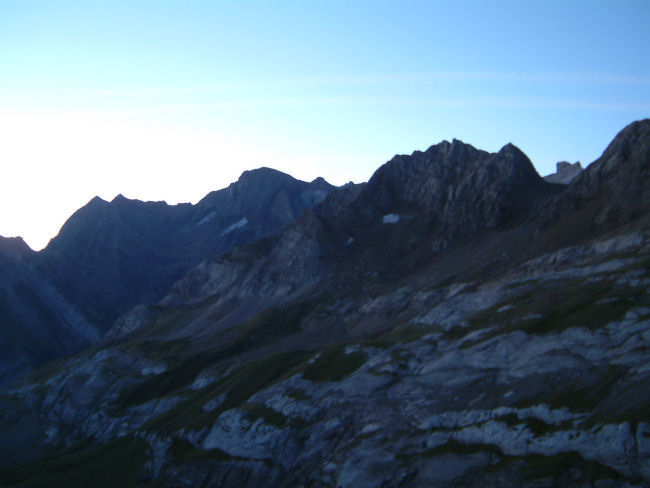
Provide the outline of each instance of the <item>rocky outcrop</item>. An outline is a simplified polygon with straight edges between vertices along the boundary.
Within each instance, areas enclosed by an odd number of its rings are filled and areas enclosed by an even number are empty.
[[[544,176],[544,180],[549,183],[568,185],[583,169],[580,162],[577,162],[572,164],[564,161],[556,163],[556,173],[551,174]]]

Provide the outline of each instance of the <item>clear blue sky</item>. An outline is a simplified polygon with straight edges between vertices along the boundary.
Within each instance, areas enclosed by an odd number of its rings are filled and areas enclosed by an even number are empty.
[[[97,194],[109,200],[119,193],[131,198],[195,202],[209,191],[224,187],[246,169],[267,165],[306,180],[321,175],[336,184],[367,180],[375,169],[395,154],[422,150],[444,139],[456,138],[493,152],[510,141],[527,153],[541,174],[551,173],[557,160],[592,162],[619,130],[632,121],[650,116],[650,1],[462,1],[303,0],[299,1],[58,1],[0,0],[0,158],[3,174],[0,184],[0,235],[22,235],[35,249],[44,246],[74,210]]]

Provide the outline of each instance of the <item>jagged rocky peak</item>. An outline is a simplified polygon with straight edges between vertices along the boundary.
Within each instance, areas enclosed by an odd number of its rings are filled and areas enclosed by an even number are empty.
[[[368,183],[366,191],[379,209],[385,213],[406,211],[415,208],[426,213],[444,227],[451,230],[473,231],[480,227],[496,227],[527,208],[529,202],[521,202],[528,191],[531,197],[544,187],[544,183],[525,154],[512,144],[507,144],[497,153],[488,153],[455,139],[451,142],[445,141],[431,147],[424,152],[416,151],[411,156],[401,155],[397,156],[377,170]]]
[[[25,255],[33,252],[24,240],[20,237],[12,237],[8,238],[6,237],[0,236],[0,256],[11,257],[17,257]]]
[[[556,172],[543,177],[549,183],[551,183],[567,185],[579,174],[583,171],[582,165],[579,161],[572,164],[563,160],[562,162],[556,163]]]

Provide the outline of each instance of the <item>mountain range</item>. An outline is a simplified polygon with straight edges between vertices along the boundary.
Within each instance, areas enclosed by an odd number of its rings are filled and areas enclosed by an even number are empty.
[[[0,239],[0,346],[6,354],[0,366],[6,384],[0,398],[0,486],[78,486],[92,480],[93,486],[406,486],[650,486],[650,240],[650,119],[624,127],[598,160],[584,168],[559,163],[557,178],[540,178],[527,156],[511,143],[491,154],[454,139],[382,164],[367,183],[336,188],[319,178],[308,184],[268,168],[247,172],[228,188],[210,194],[196,205],[94,199],[72,216],[44,251],[35,254],[19,239]]]
[[[140,304],[153,304],[163,297],[172,284],[186,272],[208,257],[221,254],[236,246],[276,233],[306,209],[322,201],[335,188],[320,178],[307,184],[269,167],[243,173],[238,181],[226,188],[209,194],[196,204],[167,205],[163,202],[144,202],[117,196],[111,203],[96,197],[70,217],[59,233],[42,252],[32,252],[21,239],[0,239],[0,268],[3,278],[0,284],[0,316],[3,322],[0,339],[0,385],[50,359],[76,352],[98,341],[121,314]]]

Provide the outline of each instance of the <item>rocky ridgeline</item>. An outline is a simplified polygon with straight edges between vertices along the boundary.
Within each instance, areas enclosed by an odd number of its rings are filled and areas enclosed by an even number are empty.
[[[93,473],[95,485],[210,486],[599,486],[650,486],[650,401],[647,394],[650,333],[650,222],[647,211],[649,119],[624,128],[602,156],[565,187],[544,183],[521,152],[509,144],[493,155],[456,141],[442,143],[422,153],[397,157],[379,169],[366,185],[342,187],[276,235],[249,243],[191,269],[156,306],[138,307],[122,318],[112,340],[67,360],[44,366],[0,396],[0,484],[76,486]],[[619,193],[622,184],[631,186],[629,194]]]
[[[0,239],[0,268],[3,280],[0,286],[0,353],[0,385],[51,359],[74,353],[97,342],[120,316],[133,307],[155,304],[182,275],[208,257],[220,255],[238,245],[275,234],[298,217],[302,211],[322,201],[335,188],[320,178],[308,184],[267,167],[243,173],[239,180],[223,190],[212,192],[197,204],[168,205],[164,202],[144,202],[119,196],[110,203],[96,197],[70,217],[59,233],[44,250],[38,253],[32,252],[21,240]],[[117,330],[128,331],[119,323],[109,337],[114,337]]]
[[[455,236],[471,236],[484,231],[507,226],[525,219],[535,207],[553,196],[557,190],[551,185],[546,185],[536,172],[528,158],[516,147],[508,145],[492,155],[455,139],[431,147],[425,152],[416,152],[409,156],[397,156],[377,170],[367,184],[344,187],[335,192],[320,205],[305,213],[275,238],[238,249],[215,260],[203,262],[175,284],[161,303],[165,305],[191,304],[212,297],[210,318],[213,322],[225,309],[241,317],[247,309],[249,317],[260,310],[251,306],[251,299],[268,306],[297,296],[333,276],[348,280],[346,270],[351,259],[362,265],[367,273],[384,272],[390,265],[387,260],[399,260],[413,249],[413,241],[403,242],[399,237],[435,233],[445,235],[445,246],[449,246]],[[393,223],[404,223],[395,230],[385,231],[387,217],[393,216]],[[425,246],[429,250],[431,238],[427,238]]]

